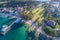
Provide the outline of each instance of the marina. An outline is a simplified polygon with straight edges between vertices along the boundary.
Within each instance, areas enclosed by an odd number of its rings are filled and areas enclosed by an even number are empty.
[[[11,26],[15,23],[13,22],[17,19],[11,19],[0,17],[2,21],[4,21],[4,24],[3,22],[1,26],[0,29],[0,33],[4,35],[11,29]],[[6,20],[5,22],[4,20],[5,18]]]
[[[9,39],[10,40],[14,39],[12,40],[28,40],[26,38],[27,36],[25,31],[28,29],[24,27],[28,27],[29,26],[23,23],[24,24],[19,23],[18,25],[18,21],[21,21],[20,18],[16,19],[9,19],[5,17],[0,17],[1,19],[0,20],[2,20],[0,23],[2,23],[2,25],[0,27],[1,28],[0,31],[0,35],[1,37],[0,40],[8,40]],[[2,34],[4,36],[1,36]],[[2,31],[2,32],[1,33],[1,31]],[[9,36],[10,36],[10,37],[9,38]],[[18,37],[17,38],[17,36],[18,36]],[[19,39],[19,37],[20,37],[20,38]],[[3,38],[4,38],[5,39],[3,39]],[[15,38],[16,38],[17,39],[15,39]],[[23,39],[23,38],[24,38],[25,39]]]

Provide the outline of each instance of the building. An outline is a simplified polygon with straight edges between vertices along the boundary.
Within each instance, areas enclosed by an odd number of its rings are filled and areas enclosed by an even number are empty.
[[[51,2],[51,5],[58,8],[59,6],[59,2],[53,1],[55,2]]]
[[[42,1],[40,2],[46,1],[44,2],[48,1],[52,1],[50,0],[36,0],[38,1]]]
[[[56,22],[52,20],[47,20],[49,21],[46,21],[42,24],[46,27],[47,26],[53,27],[51,28],[56,28],[54,27],[58,24]]]
[[[53,1],[60,2],[60,0],[51,0],[53,3]]]
[[[45,35],[40,33],[38,39],[41,40],[54,40],[52,38],[48,37]]]
[[[0,2],[3,1],[36,1],[34,0],[0,0]]]
[[[60,13],[58,13],[57,16],[58,19],[60,17]]]
[[[55,28],[55,27],[57,23],[55,21],[51,20],[49,20],[48,22],[47,20],[47,25],[53,27],[51,28]]]
[[[58,10],[59,13],[60,11],[60,2],[58,1],[53,1],[52,3],[51,1],[51,6],[52,6]]]

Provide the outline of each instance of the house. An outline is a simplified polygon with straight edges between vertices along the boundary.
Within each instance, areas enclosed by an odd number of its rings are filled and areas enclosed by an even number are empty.
[[[54,6],[60,13],[60,2],[54,1],[55,2],[51,2],[51,6]]]
[[[59,6],[59,2],[53,1],[55,2],[51,2],[51,5],[58,8]]]
[[[51,12],[55,12],[55,8],[52,6],[51,5],[50,10]]]
[[[49,20],[48,22],[47,20],[47,25],[53,27],[51,28],[55,28],[55,27],[57,23],[55,21],[51,20]]]
[[[57,16],[57,18],[60,17],[60,13],[58,13]]]
[[[19,18],[14,22],[17,23],[21,22],[21,18]]]
[[[18,11],[16,10],[14,10],[9,13],[12,15],[17,15],[18,13]]]
[[[50,37],[47,37],[46,35],[40,33],[38,39],[41,40],[54,40]]]

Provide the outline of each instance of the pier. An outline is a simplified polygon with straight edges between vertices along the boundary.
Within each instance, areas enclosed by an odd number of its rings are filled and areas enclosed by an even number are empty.
[[[23,22],[21,19],[21,18],[18,18],[10,23],[10,25],[8,24],[7,25],[4,25],[2,26],[2,30],[1,31],[3,31],[1,32],[2,35],[5,35],[8,31],[11,30],[12,25],[14,25],[14,23],[19,23],[21,21]],[[8,25],[9,25],[9,26]]]
[[[6,27],[4,31],[0,33],[3,35],[5,35],[11,28],[11,26],[16,22],[13,22],[13,23]]]
[[[5,25],[2,26],[1,30],[1,34],[4,35],[10,30],[11,30],[11,26],[15,23],[16,23],[17,19],[13,21],[10,23],[10,26],[9,24]],[[8,27],[8,25],[9,25],[9,26]]]

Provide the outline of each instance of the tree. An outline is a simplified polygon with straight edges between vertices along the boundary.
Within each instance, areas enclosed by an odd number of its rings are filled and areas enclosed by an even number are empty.
[[[27,20],[31,20],[33,17],[33,15],[30,9],[28,12],[28,10],[24,10],[27,12],[24,12],[23,17],[23,18]]]
[[[52,30],[52,28],[48,26],[49,27],[44,28],[45,33],[48,35],[53,37],[57,35],[55,30]]]

